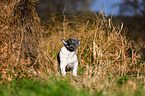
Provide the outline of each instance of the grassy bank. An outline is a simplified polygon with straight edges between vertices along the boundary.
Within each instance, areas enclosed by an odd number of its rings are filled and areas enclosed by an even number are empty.
[[[74,82],[79,82],[77,78],[69,76],[63,77],[54,76],[44,80],[40,79],[31,79],[25,78],[17,80],[13,80],[10,82],[3,82],[0,87],[0,95],[3,96],[41,96],[47,96],[45,95],[54,96],[92,96],[144,96],[145,92],[144,91],[145,86],[140,84],[139,81],[141,80],[132,80],[128,78],[130,77],[124,76],[125,77],[116,78],[116,81],[113,82],[117,82],[116,87],[106,87],[99,91],[95,90],[81,88],[80,89],[78,84],[74,85],[73,86],[71,81],[74,80]],[[78,78],[81,79],[83,78]],[[101,87],[103,87],[102,85]]]
[[[56,79],[58,78],[54,77],[52,78],[51,78],[47,80],[36,80],[25,78],[18,80],[14,80],[10,82],[3,82],[3,83],[0,87],[1,91],[0,89],[0,95],[3,96],[27,96],[25,95],[30,96],[75,96],[73,95],[78,96],[88,96],[89,94],[90,93],[86,90],[78,90],[73,86],[66,80],[58,80]]]

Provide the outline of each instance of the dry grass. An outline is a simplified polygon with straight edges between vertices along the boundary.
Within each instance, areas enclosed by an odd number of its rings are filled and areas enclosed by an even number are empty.
[[[80,87],[90,89],[95,89],[99,91],[105,88],[116,88],[116,82],[117,83],[115,79],[129,74],[132,75],[135,73],[140,72],[144,70],[143,67],[141,69],[142,64],[138,65],[138,63],[140,59],[140,54],[135,53],[133,49],[131,55],[133,56],[129,57],[127,51],[127,50],[132,47],[132,41],[128,40],[127,39],[125,35],[122,35],[122,33],[125,33],[123,29],[123,25],[122,23],[115,26],[112,24],[111,19],[108,19],[108,20],[101,16],[96,17],[98,18],[93,19],[92,17],[90,18],[81,18],[81,21],[77,18],[76,17],[72,19],[73,21],[70,20],[61,22],[55,21],[55,17],[53,20],[54,20],[52,26],[49,25],[48,30],[46,30],[46,34],[50,32],[54,32],[52,36],[46,37],[43,41],[42,39],[41,45],[42,53],[46,55],[45,61],[44,59],[46,66],[50,65],[49,60],[53,61],[52,62],[52,65],[55,70],[57,70],[57,63],[56,59],[57,53],[63,45],[61,41],[60,42],[61,37],[66,39],[71,37],[76,38],[78,38],[81,42],[80,46],[79,46],[77,54],[78,54],[79,66],[79,74],[78,78],[72,78],[71,80],[72,84],[77,85]],[[73,29],[71,26],[68,25],[73,25]],[[45,71],[48,73],[50,71],[48,68],[49,71]],[[54,27],[54,21],[56,25]],[[50,31],[51,27],[53,31]],[[57,71],[53,71],[51,72],[55,72]],[[45,62],[48,61],[48,63]]]
[[[38,17],[34,7],[33,2],[32,2],[28,0],[27,2],[20,0],[9,0],[9,2],[2,1],[0,4],[0,25],[1,23],[0,30],[1,38],[0,36],[1,43],[1,50],[0,63],[1,67],[0,69],[3,74],[2,77],[2,79],[6,78],[6,79],[10,80],[14,77],[13,76],[17,77],[18,76],[25,76],[24,72],[25,73],[31,68],[30,66],[35,64],[35,59],[37,58],[38,54],[38,47],[41,29],[40,28],[40,22],[39,17]]]
[[[77,52],[78,56],[79,64],[78,73],[78,77],[72,77],[70,74],[70,82],[79,88],[83,88],[99,92],[103,90],[103,93],[106,94],[107,90],[119,90],[117,84],[119,79],[125,76],[130,76],[130,78],[124,86],[130,89],[134,92],[136,89],[136,81],[134,81],[133,76],[137,74],[136,78],[141,78],[140,84],[144,84],[143,78],[144,72],[145,67],[141,60],[141,53],[137,52],[138,46],[136,48],[132,48],[133,41],[127,39],[123,33],[126,33],[123,28],[123,24],[113,25],[111,18],[107,19],[101,14],[90,17],[72,16],[68,18],[65,16],[59,16],[61,17],[53,16],[52,18],[45,27],[40,25],[39,17],[37,15],[34,7],[33,2],[26,2],[25,6],[21,9],[20,7],[22,3],[18,0],[10,0],[10,2],[4,2],[4,1],[0,3],[0,36],[0,72],[0,76],[1,82],[14,80],[12,79],[17,78],[17,79],[26,77],[33,78],[41,78],[46,79],[51,76],[59,76],[57,66],[57,62],[56,57],[58,52],[63,45],[60,39],[62,38],[66,39],[70,38],[78,38],[81,42]],[[131,52],[127,51],[131,48]]]

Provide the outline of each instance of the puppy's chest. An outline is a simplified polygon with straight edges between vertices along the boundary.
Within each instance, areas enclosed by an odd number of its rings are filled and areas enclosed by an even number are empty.
[[[60,51],[60,58],[61,62],[66,63],[72,63],[76,62],[77,58],[76,54],[72,52],[73,53],[66,54],[62,54]]]

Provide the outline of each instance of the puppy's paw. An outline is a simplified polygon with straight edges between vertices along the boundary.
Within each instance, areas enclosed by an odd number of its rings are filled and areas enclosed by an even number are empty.
[[[72,75],[77,77],[77,74],[74,74]]]
[[[66,72],[61,74],[63,75],[61,76],[66,76]]]

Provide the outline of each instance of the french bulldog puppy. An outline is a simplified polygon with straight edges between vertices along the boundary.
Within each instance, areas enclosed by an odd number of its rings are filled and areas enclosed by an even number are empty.
[[[76,53],[78,47],[80,43],[80,40],[71,38],[70,38],[67,40],[61,39],[61,41],[62,41],[64,45],[59,52],[57,56],[58,63],[60,68],[60,71],[62,75],[66,75],[66,69],[70,68],[69,69],[69,71],[73,71],[73,76],[77,76],[78,61]]]

